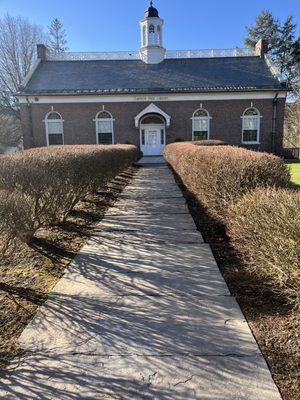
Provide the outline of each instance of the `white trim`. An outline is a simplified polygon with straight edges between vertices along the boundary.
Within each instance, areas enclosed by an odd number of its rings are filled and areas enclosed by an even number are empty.
[[[241,143],[246,145],[257,144],[259,145],[260,143],[260,122],[262,117],[259,111],[256,107],[249,107],[245,109],[243,115],[241,116],[242,122],[242,138]],[[244,141],[244,121],[247,119],[251,119],[249,118],[258,120],[257,121],[257,140],[255,141]],[[257,111],[257,115],[245,115],[245,113],[250,109],[254,109]]]
[[[209,113],[205,108],[201,107],[194,111],[192,118],[191,117],[192,123],[192,141],[195,141],[194,133],[195,131],[195,121],[198,120],[206,120],[207,122],[208,129],[207,130],[207,139],[205,140],[209,140],[210,138],[210,121],[212,118]],[[195,117],[196,112],[200,111],[198,110],[202,110],[205,111],[207,115],[205,116],[199,117]]]
[[[264,54],[264,58],[266,63],[272,74],[275,78],[281,82],[285,82],[285,80],[276,64],[274,63],[268,54]]]
[[[222,100],[244,100],[267,99],[274,99],[274,91],[268,91],[264,92],[249,92],[205,93],[168,93],[159,95],[143,94],[138,94],[134,95],[130,94],[116,95],[70,95],[27,95],[29,96],[22,95],[16,96],[21,103],[27,103],[27,100],[32,103],[41,104],[86,103],[109,103],[132,102],[148,102],[189,101]],[[279,92],[278,98],[286,98],[288,92]],[[37,97],[39,101],[35,101]]]
[[[134,118],[135,122],[135,127],[138,128],[139,126],[140,119],[147,114],[155,113],[160,115],[164,117],[166,122],[166,127],[169,127],[170,125],[171,117],[157,106],[154,104],[152,103],[144,109]]]
[[[61,117],[58,119],[54,121],[60,121],[64,122],[64,121],[61,114],[58,112],[52,109],[52,110],[48,112],[45,116],[45,119],[42,121],[46,121],[48,119],[49,115],[54,113],[59,115]]]
[[[241,117],[250,117],[248,116],[253,117],[251,116],[256,117],[261,117],[261,115],[258,109],[251,104],[251,106],[245,109],[243,113],[243,116]],[[245,114],[248,110],[252,110],[251,109],[255,110],[257,113],[257,115],[245,115]]]
[[[64,121],[60,113],[59,113],[55,111],[51,111],[47,113],[44,120],[42,121],[45,123],[46,139],[47,147],[52,147],[59,146],[61,145],[50,145],[49,142],[49,135],[52,133],[49,133],[49,122],[60,122],[62,125],[62,134],[61,132],[62,138],[62,145],[64,145]],[[48,116],[53,113],[59,114],[58,115],[62,118],[58,119],[53,119],[49,120],[48,117]]]
[[[109,111],[102,109],[104,110],[100,110],[96,115],[95,119],[92,120],[95,122],[96,139],[96,143],[99,144],[99,138],[98,125],[98,121],[107,122],[111,122],[112,143],[113,144],[115,143],[114,134],[114,122],[115,120],[112,115]],[[112,118],[98,118],[98,116],[100,113],[104,113],[104,112],[108,113],[111,117]]]
[[[39,57],[34,63],[30,69],[28,73],[24,78],[22,81],[21,85],[24,87],[27,85],[31,78],[33,74],[37,68],[41,61],[41,60]]]

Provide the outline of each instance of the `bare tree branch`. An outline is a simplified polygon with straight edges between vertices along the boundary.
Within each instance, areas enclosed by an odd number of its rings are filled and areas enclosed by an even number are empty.
[[[19,89],[23,80],[28,73],[35,59],[36,43],[46,43],[47,37],[44,33],[42,28],[37,25],[31,23],[27,20],[20,17],[14,17],[7,14],[2,18],[0,18],[0,111],[15,115],[19,115],[19,110],[18,103],[13,96]]]
[[[21,130],[20,121],[16,118],[10,115],[8,115],[0,114],[0,146],[7,147],[13,146],[17,146],[20,144],[21,138]]]

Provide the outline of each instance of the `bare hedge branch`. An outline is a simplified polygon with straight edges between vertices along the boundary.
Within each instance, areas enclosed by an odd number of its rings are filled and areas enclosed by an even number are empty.
[[[247,268],[265,282],[269,282],[272,290],[289,299],[295,306],[300,307],[300,193],[296,191],[280,189],[257,189],[246,195],[235,204],[230,205],[228,212],[228,231],[234,246],[244,257]]]
[[[84,198],[87,194],[94,192],[138,159],[138,149],[131,145],[113,145],[109,146],[87,145],[80,146],[66,146],[51,148],[41,148],[0,156],[0,231],[7,240],[15,237],[27,243],[38,228],[62,221],[80,199]]]
[[[231,146],[214,146],[208,147],[200,146],[196,146],[191,142],[185,143],[174,143],[166,146],[165,153],[165,157],[167,161],[181,178],[186,186],[208,210],[215,218],[225,221],[228,205],[235,202],[247,192],[257,187],[287,187],[290,179],[290,173],[287,167],[280,158],[266,153],[261,153]]]

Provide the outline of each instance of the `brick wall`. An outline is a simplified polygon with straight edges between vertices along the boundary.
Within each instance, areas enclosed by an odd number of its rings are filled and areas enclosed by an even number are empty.
[[[96,143],[95,120],[96,113],[102,110],[102,106],[112,114],[114,119],[114,125],[115,143],[130,142],[139,146],[139,130],[135,128],[134,117],[151,103],[149,102],[100,103],[86,103],[54,104],[53,109],[62,115],[64,122],[64,134],[65,144],[91,144]],[[210,138],[223,140],[230,144],[241,146],[242,121],[241,117],[245,109],[251,106],[251,100],[210,100],[202,101],[202,105],[211,115]],[[200,101],[157,101],[156,105],[171,116],[171,125],[166,131],[167,144],[178,138],[192,140],[192,122],[191,118],[195,110],[200,107]],[[21,104],[21,114],[25,148],[46,146],[46,138],[44,118],[51,109],[51,104],[34,103],[31,107],[31,112],[26,104]],[[253,106],[259,109],[261,116],[260,145],[244,146],[263,151],[271,151],[272,147],[271,131],[272,127],[272,99],[264,99],[262,100],[253,100]],[[280,99],[278,104],[277,125],[277,137],[276,141],[277,151],[281,148],[282,144],[285,99]]]

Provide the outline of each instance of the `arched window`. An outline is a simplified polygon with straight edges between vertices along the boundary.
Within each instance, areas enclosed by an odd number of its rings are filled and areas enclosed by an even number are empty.
[[[63,145],[64,143],[63,120],[60,114],[56,112],[51,112],[46,115],[45,122],[46,132],[47,146]]]
[[[210,116],[208,112],[204,109],[201,108],[196,111],[193,115],[192,119],[193,133],[193,139],[194,141],[201,140],[205,140],[209,139],[210,127]]]
[[[146,46],[146,38],[147,40],[146,35],[147,30],[146,26],[143,26],[142,35],[143,33],[143,46]]]
[[[155,45],[155,27],[152,23],[149,27],[149,44],[151,45]]]
[[[114,121],[111,114],[107,111],[102,111],[97,114],[95,121],[96,123],[96,127],[97,143],[100,144],[113,144],[114,142],[113,127],[113,121]]]
[[[259,143],[260,127],[260,119],[261,117],[259,112],[256,108],[252,107],[245,110],[243,115],[242,118],[242,143],[249,144],[255,144]]]

